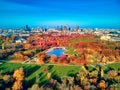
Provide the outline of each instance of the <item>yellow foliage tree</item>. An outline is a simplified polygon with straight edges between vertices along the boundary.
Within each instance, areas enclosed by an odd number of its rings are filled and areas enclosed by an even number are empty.
[[[15,90],[22,90],[23,89],[22,82],[24,79],[24,72],[23,68],[21,68],[19,69],[14,71],[13,78],[15,78],[16,81],[14,83],[12,89]]]
[[[22,82],[20,81],[15,81],[15,84],[14,82],[12,90],[22,90],[23,89],[22,84]]]
[[[10,38],[8,37],[6,37],[6,42],[9,42]]]
[[[2,50],[6,49],[5,48],[5,43],[2,43]]]
[[[16,70],[13,75],[13,78],[17,79],[15,80],[23,81],[24,79],[24,72],[23,68],[19,68],[21,69]]]
[[[98,83],[98,87],[102,90],[105,90],[106,86],[106,84],[104,80],[101,80],[99,84]]]

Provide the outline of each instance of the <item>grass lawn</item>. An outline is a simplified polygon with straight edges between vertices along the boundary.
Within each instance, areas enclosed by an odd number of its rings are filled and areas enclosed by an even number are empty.
[[[56,65],[49,65],[45,64],[47,65],[43,65],[39,66],[41,65],[29,64],[13,63],[4,63],[0,65],[0,70],[2,70],[4,74],[12,74],[14,71],[15,70],[21,67],[25,68],[24,69],[26,78],[25,79],[28,83],[29,81],[28,86],[28,87],[32,87],[30,86],[35,83],[36,79],[36,75],[39,75],[39,81],[40,85],[44,85],[47,81],[48,80],[47,77],[47,73],[49,73],[44,71],[44,70],[47,66],[49,69],[49,71],[52,75],[52,77],[59,80],[61,78],[59,77],[66,76],[72,76],[79,72],[81,69],[81,67],[79,66],[72,66]],[[119,68],[120,68],[120,61],[119,63],[111,64],[102,66],[104,70],[110,69],[113,68],[116,70]],[[89,66],[89,70],[92,70],[94,67]]]
[[[47,81],[47,72],[46,72],[43,70],[47,67],[49,68],[49,72],[51,73],[53,78],[58,79],[60,79],[61,76],[69,76],[74,75],[74,74],[79,72],[80,70],[80,66],[74,66],[76,67],[70,66],[56,65],[57,66],[51,65],[41,65],[43,66],[33,64],[29,64],[13,63],[5,63],[0,65],[0,71],[1,69],[3,73],[6,74],[12,74],[14,71],[15,70],[21,67],[25,68],[24,69],[26,78],[25,79],[28,83],[29,81],[29,85],[27,86],[30,86],[35,83],[36,77],[36,75],[39,75],[40,78],[39,79],[40,82],[38,82],[42,85],[44,85]]]

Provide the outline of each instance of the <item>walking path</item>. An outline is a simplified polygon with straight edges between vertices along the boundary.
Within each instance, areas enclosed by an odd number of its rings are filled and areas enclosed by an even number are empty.
[[[64,64],[56,64],[44,63],[46,64],[41,64],[43,65],[50,66],[48,65],[61,66],[78,66],[76,67],[81,66],[83,65],[76,65]],[[36,64],[37,66],[37,63],[32,63],[27,60],[28,61],[20,62],[23,64]],[[0,62],[7,63],[16,63],[16,62],[12,62],[4,60],[0,60]],[[102,66],[107,67],[105,66],[109,64],[99,64]],[[93,65],[89,65],[92,67],[97,68]],[[120,62],[114,62],[116,63],[120,63]],[[19,62],[17,62],[17,63],[18,63]],[[111,62],[111,64],[112,64],[112,63]]]

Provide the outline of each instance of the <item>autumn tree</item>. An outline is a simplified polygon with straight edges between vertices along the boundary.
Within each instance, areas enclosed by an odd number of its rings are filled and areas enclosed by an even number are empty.
[[[111,79],[113,79],[117,76],[117,72],[115,70],[110,70],[107,74],[109,75],[107,76]]]
[[[40,88],[38,84],[33,84],[33,85],[30,90],[40,90]]]
[[[98,88],[100,88],[100,90],[105,90],[106,89],[106,85],[105,80],[101,80],[98,84]]]
[[[23,46],[24,49],[28,49],[32,48],[32,44],[28,43],[24,43]]]
[[[3,75],[3,79],[6,84],[11,81],[11,76],[9,75]]]
[[[15,70],[13,76],[13,77],[15,80],[15,81],[12,88],[14,89],[12,90],[23,90],[23,84],[24,76],[24,72],[23,68],[22,68]]]
[[[10,38],[8,37],[6,37],[5,41],[6,39],[6,42],[9,42]]]
[[[17,53],[14,53],[14,56],[16,60],[24,61],[24,55],[19,52],[15,52]]]
[[[38,64],[44,64],[45,60],[45,54],[43,53],[41,53],[37,55],[38,60],[37,61]]]
[[[11,37],[12,42],[13,40],[14,42],[15,37],[13,34]]]
[[[51,63],[56,63],[54,62],[58,59],[57,58],[55,55],[51,55],[50,60]]]
[[[5,43],[2,43],[2,50],[6,49],[5,48]]]

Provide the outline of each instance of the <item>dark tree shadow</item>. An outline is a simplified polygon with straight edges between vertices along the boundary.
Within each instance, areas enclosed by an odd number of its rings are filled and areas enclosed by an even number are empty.
[[[48,66],[49,72],[51,72],[53,67],[55,66],[52,65],[50,65]]]
[[[54,71],[52,73],[52,78],[57,80],[57,81],[61,83],[61,79],[59,75]]]
[[[36,77],[33,78],[25,83],[27,83],[26,88],[27,86],[27,88],[32,86],[34,83],[35,85]]]
[[[74,70],[71,70],[68,72],[68,76],[74,77],[74,76],[78,73],[74,72]]]
[[[37,70],[40,69],[40,66],[35,66],[29,67],[31,66],[28,66],[24,67],[25,76],[28,77]]]
[[[106,73],[110,71],[115,69],[114,68],[108,67],[106,67],[108,68],[103,71]]]

